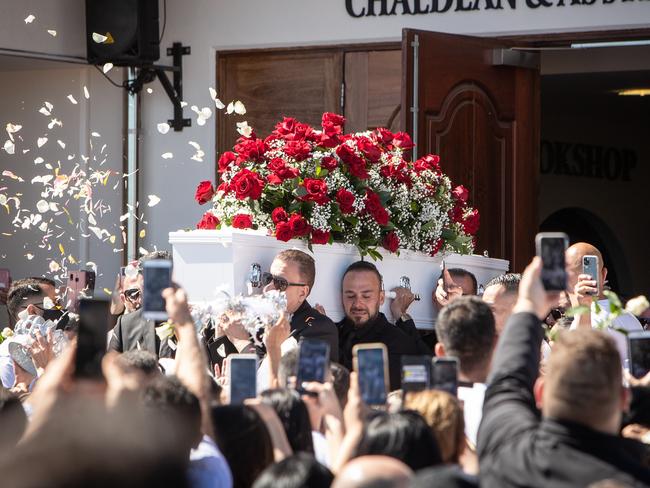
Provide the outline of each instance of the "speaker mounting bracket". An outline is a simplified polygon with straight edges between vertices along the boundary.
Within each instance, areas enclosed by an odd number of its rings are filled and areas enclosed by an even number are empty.
[[[128,84],[127,89],[132,93],[136,93],[140,92],[145,84],[151,82],[157,77],[166,93],[172,103],[174,112],[173,119],[168,120],[169,125],[176,131],[182,131],[184,127],[191,127],[191,119],[187,118],[183,118],[183,108],[181,102],[183,97],[182,80],[183,82],[182,69],[182,56],[191,54],[191,48],[188,46],[184,46],[179,42],[174,42],[171,48],[167,48],[167,55],[172,56],[173,62],[173,66],[150,65],[141,67],[137,78],[132,82]],[[174,76],[171,82],[167,75],[166,71],[171,71]]]

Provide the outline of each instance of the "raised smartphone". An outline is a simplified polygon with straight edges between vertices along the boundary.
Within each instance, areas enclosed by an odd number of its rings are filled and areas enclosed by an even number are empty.
[[[79,315],[79,325],[75,366],[75,374],[76,378],[93,379],[102,379],[101,363],[107,348],[107,335],[109,327],[109,301],[91,298],[81,298],[78,305]]]
[[[94,271],[84,270],[77,271],[70,271],[67,278],[65,297],[65,308],[76,314],[79,310],[79,301],[83,298],[91,298],[94,293],[96,275]]]
[[[568,245],[568,236],[564,233],[538,233],[535,240],[537,255],[541,257],[543,264],[541,275],[541,279],[544,287],[547,291],[562,291],[567,289],[567,278],[565,252]]]
[[[457,396],[458,384],[458,361],[456,358],[446,357],[441,358],[433,358],[432,363],[432,375],[431,388],[447,392],[454,396]]]
[[[596,286],[597,290],[600,290],[599,275],[600,277],[599,268],[599,261],[598,256],[594,255],[585,255],[582,259],[582,274],[591,276],[591,279],[597,282]],[[589,294],[596,295],[598,292]]]
[[[387,399],[388,385],[388,359],[386,346],[381,343],[368,343],[366,344],[358,344],[353,347],[353,360],[354,368],[357,373],[360,393],[363,400],[367,405],[384,405]]]
[[[431,383],[431,378],[432,366],[431,357],[426,355],[404,355],[401,359],[401,379],[402,389],[404,392],[411,391],[421,391],[429,388]]]
[[[628,334],[629,362],[629,370],[632,375],[637,378],[643,378],[650,370],[650,331],[641,331],[637,332],[631,332]]]
[[[316,382],[323,383],[326,379],[329,366],[330,348],[329,344],[323,341],[311,339],[302,339],[299,344],[298,362],[296,384],[296,390],[301,393],[306,393],[301,385],[306,382]]]
[[[143,265],[143,273],[144,285],[142,305],[143,313],[143,317],[148,320],[162,321],[167,320],[168,316],[166,311],[165,300],[162,295],[162,291],[171,286],[172,264],[171,260],[161,260],[156,259],[145,261]]]
[[[230,404],[242,404],[246,399],[255,398],[257,395],[257,385],[256,381],[257,375],[257,356],[254,354],[231,354],[227,359],[229,362],[228,369],[230,389]]]

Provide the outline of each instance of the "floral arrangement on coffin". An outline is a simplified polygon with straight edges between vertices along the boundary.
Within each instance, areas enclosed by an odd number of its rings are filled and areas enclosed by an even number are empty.
[[[414,146],[408,134],[401,132],[395,134],[384,128],[353,134],[343,134],[344,117],[330,113],[324,113],[320,131],[290,118],[284,118],[266,139],[259,138],[248,128],[232,150],[222,154],[218,161],[218,180],[216,190],[211,181],[203,181],[198,186],[195,197],[199,204],[212,203],[212,209],[207,211],[196,227],[202,229],[217,229],[224,225],[240,229],[265,228],[281,242],[296,238],[305,239],[309,245],[339,242],[355,245],[363,255],[381,258],[377,248],[381,246],[391,252],[406,249],[434,255],[441,251],[467,254],[473,251],[475,235],[479,226],[479,213],[467,204],[469,192],[462,186],[453,187],[449,178],[441,172],[439,156],[427,155],[412,163],[405,158],[407,152]]]

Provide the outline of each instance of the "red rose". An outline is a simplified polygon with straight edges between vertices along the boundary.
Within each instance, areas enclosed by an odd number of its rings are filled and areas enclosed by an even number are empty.
[[[328,244],[330,237],[330,232],[326,231],[321,231],[316,229],[312,229],[311,234],[311,242],[314,244]]]
[[[356,153],[351,147],[346,144],[341,144],[336,150],[336,152],[339,157],[347,166],[349,171],[352,175],[362,179],[368,178],[368,174],[365,165],[365,161],[359,156]]]
[[[230,189],[234,191],[237,199],[242,200],[246,198],[251,198],[252,200],[256,200],[260,198],[264,187],[264,183],[257,174],[247,169],[241,169],[232,179],[230,185]]]
[[[438,239],[434,244],[433,242],[433,248],[431,252],[430,251],[430,256],[434,256],[439,252],[442,247],[444,242],[443,241],[442,239]]]
[[[218,161],[219,172],[223,172],[230,168],[231,165],[236,161],[237,157],[234,153],[230,151],[225,151],[221,156]]]
[[[377,162],[380,158],[381,152],[378,146],[374,144],[371,140],[366,137],[361,137],[358,139],[357,146],[358,148],[371,163]]]
[[[347,190],[341,188],[336,195],[336,199],[340,207],[342,213],[347,214],[352,213],[354,209],[353,205],[355,201],[355,198],[353,194]]]
[[[286,155],[293,158],[297,161],[302,161],[308,158],[311,153],[311,149],[310,145],[306,141],[298,140],[289,141],[285,144],[284,151]]]
[[[404,150],[408,150],[413,148],[414,146],[410,136],[404,132],[399,132],[394,135],[393,141],[393,145]]]
[[[479,228],[480,222],[480,218],[479,213],[477,209],[473,209],[466,215],[464,220],[462,224],[464,232],[469,235],[475,235]]]
[[[392,253],[394,253],[398,250],[400,242],[398,237],[395,232],[391,231],[384,238],[382,244],[383,247]]]
[[[401,183],[405,183],[408,187],[412,187],[412,182],[411,177],[409,173],[408,166],[406,162],[403,161],[396,166],[391,164],[382,166],[379,171],[381,175],[385,178],[394,180]]]
[[[214,187],[210,181],[201,181],[197,187],[195,194],[195,199],[201,206],[211,200],[215,193]]]
[[[275,233],[276,239],[286,242],[293,238],[293,232],[291,226],[288,222],[279,222],[276,226]]]
[[[256,139],[240,138],[234,148],[235,152],[237,153],[241,161],[248,161],[246,160],[261,162],[267,149],[265,142],[260,139]]]
[[[370,190],[367,190],[365,202],[365,209],[380,225],[384,226],[388,224],[389,218],[388,212],[386,210],[382,205],[379,196],[375,193]]]
[[[328,124],[329,125],[342,127],[345,122],[345,117],[333,113],[327,112],[322,115],[322,125]]]
[[[452,190],[452,194],[456,200],[457,200],[463,203],[467,202],[468,197],[469,195],[469,191],[462,185],[458,186]]]
[[[385,128],[378,128],[373,134],[373,138],[379,143],[386,145],[390,145],[395,137],[392,132]]]
[[[252,217],[247,214],[238,214],[233,217],[232,222],[232,228],[245,229],[252,227]]]
[[[281,222],[286,222],[289,218],[287,213],[285,209],[281,207],[278,207],[273,210],[272,215],[272,219],[273,223],[277,224]]]
[[[310,178],[304,180],[303,185],[308,194],[301,198],[306,201],[312,201],[320,205],[322,205],[330,201],[327,195],[328,189],[325,181],[320,179],[308,179]]]
[[[310,230],[310,227],[305,219],[302,215],[298,214],[292,214],[288,222],[294,235],[300,237],[308,234]]]
[[[276,184],[280,184],[285,180],[294,178],[298,176],[299,170],[295,168],[288,166],[283,159],[278,157],[271,160],[267,166],[268,169],[274,173],[268,177],[269,183]]]
[[[206,212],[203,216],[201,220],[197,225],[197,229],[216,229],[220,223],[219,219],[210,212]]]
[[[282,121],[277,123],[275,127],[275,132],[282,136],[294,133],[296,126],[297,122],[295,118],[288,117],[284,117]]]
[[[436,155],[427,155],[417,160],[414,164],[414,169],[419,172],[426,170],[432,170],[436,172],[440,172],[440,167],[439,163],[440,161],[440,157]]]
[[[448,214],[451,221],[456,223],[462,221],[463,217],[464,208],[462,204],[456,204]]]
[[[330,171],[336,168],[337,166],[337,162],[335,158],[330,156],[326,156],[321,160],[320,164],[321,168],[326,169]]]

